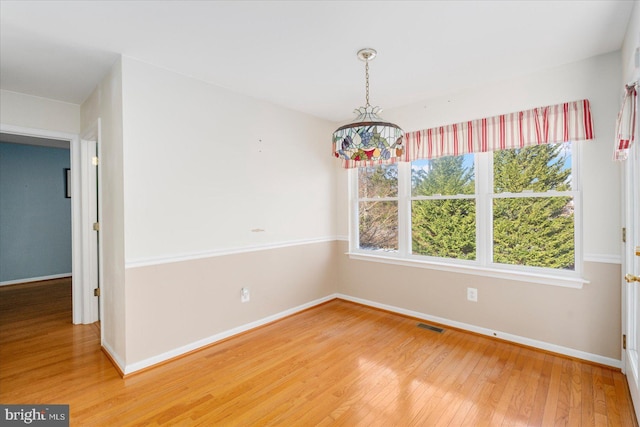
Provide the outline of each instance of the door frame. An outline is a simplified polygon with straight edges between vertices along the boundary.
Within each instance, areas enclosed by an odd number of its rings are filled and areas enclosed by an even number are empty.
[[[638,274],[634,267],[635,261],[631,253],[640,233],[640,221],[629,222],[633,215],[638,213],[638,206],[631,206],[630,203],[639,204],[638,195],[640,189],[633,187],[631,181],[640,174],[640,166],[635,162],[640,162],[640,151],[637,145],[630,150],[629,157],[624,163],[622,176],[623,184],[622,188],[623,212],[623,225],[625,229],[626,241],[622,243],[621,270],[622,332],[626,339],[627,345],[621,349],[623,371],[626,375],[629,388],[637,418],[640,418],[640,391],[637,382],[640,376],[637,354],[635,360],[629,357],[627,351],[638,352],[640,345],[639,339],[640,335],[638,328],[638,320],[640,306],[631,307],[630,305],[635,305],[639,298],[637,294],[640,290],[639,285],[634,283],[626,283],[624,277],[626,273]],[[634,190],[636,195],[632,194]]]
[[[624,230],[625,241],[621,242],[621,299],[622,333],[626,338],[627,346],[621,345],[621,354],[622,370],[626,377],[636,417],[640,420],[640,392],[639,388],[640,370],[638,355],[637,351],[640,349],[640,333],[638,319],[640,315],[640,305],[635,306],[640,297],[640,285],[635,283],[626,283],[624,277],[626,273],[639,274],[635,267],[638,263],[633,253],[634,247],[640,240],[640,222],[636,216],[640,209],[640,186],[636,181],[640,174],[640,147],[637,140],[629,151],[628,159],[621,164],[621,176],[622,226]],[[640,129],[640,117],[636,117],[636,129]],[[629,356],[635,354],[635,358]],[[636,80],[638,76],[635,72]]]
[[[0,132],[10,134],[68,141],[70,145],[71,185],[72,254],[72,320],[74,324],[89,324],[98,321],[98,308],[89,276],[91,272],[88,262],[87,233],[94,232],[82,226],[89,221],[89,213],[82,203],[84,189],[86,200],[86,192],[94,187],[99,201],[101,199],[99,187],[88,185],[87,173],[80,166],[82,162],[82,142],[95,139],[99,144],[100,121],[92,125],[81,137],[77,134],[57,131],[4,124],[0,123]],[[96,267],[101,274],[102,259],[99,255],[96,260]],[[97,209],[100,217],[100,202]],[[100,246],[98,252],[102,253]],[[103,278],[99,277],[101,283]]]

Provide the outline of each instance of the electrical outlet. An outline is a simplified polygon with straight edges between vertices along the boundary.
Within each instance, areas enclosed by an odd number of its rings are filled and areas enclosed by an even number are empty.
[[[478,292],[477,288],[467,288],[467,300],[470,301],[477,302],[478,300]]]
[[[242,288],[241,291],[241,302],[249,302],[250,300],[250,290],[247,288]]]

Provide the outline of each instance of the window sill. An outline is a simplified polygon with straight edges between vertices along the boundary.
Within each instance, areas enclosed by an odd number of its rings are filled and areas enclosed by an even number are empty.
[[[511,280],[578,289],[582,289],[583,285],[590,282],[580,277],[573,276],[542,274],[533,272],[526,272],[457,264],[411,259],[369,254],[358,252],[346,252],[350,259],[422,268],[465,274]]]

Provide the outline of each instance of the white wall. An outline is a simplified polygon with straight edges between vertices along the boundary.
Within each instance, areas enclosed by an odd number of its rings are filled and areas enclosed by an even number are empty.
[[[555,348],[568,348],[613,361],[620,360],[620,165],[612,160],[612,144],[621,86],[621,59],[619,51],[542,72],[457,93],[401,108],[385,111],[384,117],[410,131],[586,98],[590,99],[596,139],[582,143],[582,181],[584,224],[583,236],[586,259],[584,277],[590,281],[581,290],[424,269],[353,260],[340,255],[339,291],[349,296],[405,309],[448,320],[549,344]],[[343,211],[339,214],[338,235],[348,236],[347,174],[341,170],[338,175],[344,189],[337,204]],[[466,302],[466,287],[471,285],[479,290],[479,303]],[[346,243],[342,243],[343,251],[347,250]]]
[[[333,164],[327,139],[331,131],[330,123],[309,116],[236,94],[227,90],[128,58],[124,58],[125,152],[125,179],[126,261],[133,263],[260,245],[314,239],[332,239],[335,235],[333,192],[334,174],[326,172]]]
[[[124,56],[83,107],[83,126],[90,126],[98,116],[102,119],[102,175],[103,213],[101,234],[105,250],[105,288],[111,288],[105,296],[105,340],[125,372],[168,358],[228,331],[327,297],[336,291],[335,242],[334,160],[330,152],[331,123],[260,101]],[[252,294],[251,303],[240,304],[240,287],[250,287]]]
[[[101,121],[100,159],[101,181],[101,202],[102,208],[100,220],[101,225],[100,236],[103,251],[102,256],[103,263],[102,272],[101,297],[103,301],[103,311],[101,315],[101,324],[103,332],[103,345],[122,366],[126,356],[125,339],[126,335],[125,324],[125,306],[124,247],[125,231],[124,227],[123,168],[123,144],[122,123],[123,119],[122,100],[122,71],[121,60],[113,66],[111,71],[83,104],[81,113],[83,133],[94,127],[99,117]]]
[[[18,126],[20,127],[76,134],[80,132],[80,106],[78,105],[4,90],[0,90],[0,123],[4,125]]]
[[[640,61],[640,57],[636,58],[636,54],[640,56],[640,52],[636,52],[640,47],[640,2],[635,0],[633,9],[630,18],[625,37],[621,51],[622,55],[623,77],[624,84],[640,78],[637,72],[640,68],[636,62],[636,61]]]

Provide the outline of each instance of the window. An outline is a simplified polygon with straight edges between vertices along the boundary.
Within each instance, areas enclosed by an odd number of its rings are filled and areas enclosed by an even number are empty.
[[[357,214],[352,219],[357,225],[357,236],[352,236],[351,252],[389,257],[419,262],[456,265],[473,268],[576,277],[580,273],[578,227],[580,216],[577,186],[576,144],[560,143],[483,153],[469,154],[383,166],[362,167],[357,170],[352,208]]]
[[[575,270],[575,210],[572,186],[571,150],[570,143],[564,144],[548,144],[513,150],[498,151],[493,154],[493,199],[492,204],[493,224],[493,262],[498,263],[570,270]]]
[[[413,254],[437,257],[461,259],[476,259],[476,199],[474,155],[469,154],[463,156],[447,157],[431,160],[419,160],[411,163],[411,236]]]
[[[397,165],[385,166],[381,165],[374,167],[363,167],[358,169],[358,186],[359,238],[359,248],[369,250],[398,251],[398,170]]]

